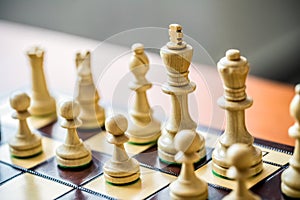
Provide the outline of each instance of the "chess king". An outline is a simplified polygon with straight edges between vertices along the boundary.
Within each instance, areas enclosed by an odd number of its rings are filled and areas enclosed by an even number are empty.
[[[174,157],[177,152],[174,146],[174,136],[181,130],[187,129],[190,130],[196,130],[197,125],[191,118],[188,108],[188,94],[193,92],[196,88],[195,83],[191,82],[188,77],[188,71],[193,54],[193,48],[183,40],[182,26],[175,24],[171,24],[169,27],[169,31],[170,41],[166,45],[161,48],[160,53],[162,59],[166,67],[168,78],[167,82],[163,84],[162,88],[163,92],[171,96],[172,103],[171,104],[171,112],[170,116],[162,129],[162,134],[158,141],[158,153],[159,157],[163,162],[170,163],[176,163]],[[202,145],[200,145],[198,151],[200,160],[206,156],[204,139],[200,134],[200,140]]]

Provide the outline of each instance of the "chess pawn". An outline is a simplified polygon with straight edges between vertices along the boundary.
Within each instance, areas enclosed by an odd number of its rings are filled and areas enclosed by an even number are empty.
[[[134,158],[130,158],[126,152],[124,147],[124,143],[130,139],[126,136],[125,132],[128,126],[127,119],[122,115],[117,115],[106,119],[105,124],[106,129],[109,134],[107,136],[107,141],[114,145],[113,153],[112,158],[105,163],[103,168],[105,180],[109,183],[120,185],[129,184],[134,182],[139,179],[140,175],[140,171],[139,164]]]
[[[167,82],[163,84],[162,88],[163,92],[171,96],[171,112],[167,121],[162,129],[162,134],[158,140],[158,155],[161,161],[168,163],[176,163],[174,157],[177,152],[174,146],[174,136],[181,130],[187,129],[190,130],[195,130],[197,126],[196,122],[193,121],[189,113],[188,102],[188,94],[193,92],[196,88],[195,83],[191,82],[188,77],[189,72],[189,68],[193,53],[193,47],[185,43],[183,39],[182,27],[177,24],[171,24],[169,27],[169,31],[170,41],[166,45],[161,48],[160,53],[162,59],[166,67],[168,78]],[[200,156],[200,159],[206,157],[205,146],[206,145],[199,147],[198,152]]]
[[[247,144],[238,143],[234,144],[228,149],[227,154],[228,161],[231,166],[227,172],[227,176],[232,179],[235,179],[237,182],[236,187],[230,194],[223,198],[225,200],[260,200],[261,198],[253,193],[247,189],[246,184],[246,180],[250,175],[251,177],[250,170],[249,171],[250,167],[251,169],[253,156],[251,150]]]
[[[300,144],[300,84],[298,84],[295,88],[296,95],[295,96],[292,101],[290,105],[290,112],[296,121],[294,125],[293,126],[289,128],[289,136],[296,139],[296,141],[293,155],[289,162],[289,167],[283,172],[281,177],[282,181],[281,186],[282,193],[283,193],[287,196],[293,198],[300,198]]]
[[[199,200],[203,199],[207,199],[208,195],[208,188],[207,183],[200,179],[195,175],[193,163],[199,160],[201,158],[197,152],[200,147],[204,141],[194,130],[182,130],[175,136],[174,143],[175,148],[179,152],[175,156],[175,160],[180,163],[182,163],[181,170],[177,180],[171,183],[170,188],[170,195],[172,199],[180,200],[199,199]]]
[[[83,124],[78,129],[86,130],[104,128],[105,114],[104,110],[98,103],[100,99],[99,95],[94,83],[91,71],[90,59],[90,53],[89,51],[84,54],[78,53],[76,55],[76,65],[78,77],[76,86],[75,95],[75,100],[79,103],[81,110],[79,117]]]
[[[246,88],[245,83],[249,68],[248,62],[246,58],[240,55],[240,51],[233,49],[226,51],[226,56],[218,62],[218,71],[223,82],[224,94],[218,101],[218,105],[226,111],[226,127],[224,132],[218,140],[216,147],[213,152],[212,157],[213,162],[212,167],[215,173],[222,176],[227,177],[227,171],[230,166],[227,160],[227,151],[230,146],[236,143],[240,143],[247,144],[250,151],[253,156],[252,163],[249,174],[253,176],[259,173],[263,170],[262,159],[262,154],[261,150],[253,146],[254,138],[247,130],[245,123],[245,109],[251,107],[253,100],[247,96],[245,90]]]
[[[32,98],[31,96],[32,102],[29,110],[33,117],[34,116],[46,118],[49,118],[51,122],[56,120],[57,119],[56,110],[56,103],[54,98],[50,96],[47,86],[45,78],[43,69],[44,55],[44,50],[41,49],[37,47],[34,47],[27,51],[27,55],[30,61],[31,66],[32,82]]]
[[[9,142],[10,152],[12,156],[23,158],[30,157],[38,154],[42,152],[42,147],[41,138],[39,135],[32,133],[28,126],[27,122],[27,118],[31,115],[30,114],[27,109],[30,105],[30,100],[29,96],[25,93],[16,93],[11,96],[10,101],[11,107],[17,111],[13,113],[12,117],[15,119],[19,120],[19,124],[18,129],[16,134]]]
[[[75,129],[81,125],[81,121],[77,118],[80,112],[80,108],[78,102],[68,101],[62,104],[60,108],[60,114],[62,118],[64,118],[61,124],[62,127],[67,129],[67,133],[66,138],[64,144],[60,145],[56,150],[56,158],[58,165],[63,168],[81,168],[87,166],[92,160],[91,151],[82,141],[78,136],[77,130]]]
[[[146,91],[152,87],[152,84],[147,80],[145,76],[149,68],[149,62],[147,56],[144,52],[144,45],[137,43],[132,46],[133,54],[130,61],[130,69],[136,79],[130,83],[129,86],[131,90],[135,91],[136,94],[134,99],[133,108],[131,108],[129,113],[130,115],[129,125],[127,133],[130,139],[129,141],[133,143],[142,144],[147,144],[156,141],[160,135],[160,130],[161,126],[159,122],[152,116],[152,111],[149,105],[147,97]]]

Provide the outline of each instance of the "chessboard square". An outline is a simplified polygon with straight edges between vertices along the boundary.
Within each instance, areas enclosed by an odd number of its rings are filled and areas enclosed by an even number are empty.
[[[266,154],[267,155],[263,156],[263,161],[265,161],[278,164],[283,166],[287,164],[292,156],[292,155],[286,153],[280,152],[266,148],[259,146],[258,147],[264,152],[266,152]]]
[[[17,158],[10,155],[9,149],[9,145],[5,144],[0,147],[0,160],[4,162],[26,168],[31,168],[49,159],[55,155],[55,151],[56,149],[60,144],[60,143],[51,139],[46,137],[42,137],[43,152],[37,156],[24,159]]]
[[[103,175],[97,178],[84,186],[86,188],[105,195],[110,196],[114,198],[121,199],[144,199],[149,196],[166,186],[177,178],[174,176],[170,175],[157,171],[143,167],[140,167],[141,175],[139,180],[133,184],[121,186],[112,185],[106,182]]]
[[[197,170],[195,171],[197,176],[202,179],[211,184],[221,186],[227,188],[232,189],[236,188],[236,181],[227,179],[214,175],[212,171],[212,161],[211,161],[205,165]],[[280,167],[264,163],[263,164],[263,171],[259,174],[255,176],[248,179],[246,185],[248,189],[250,188],[262,180],[266,178],[279,169]]]
[[[42,200],[50,199],[54,199],[62,195],[68,191],[72,189],[71,187],[37,176],[27,173],[25,173],[5,183],[0,187],[1,199],[22,199],[26,198],[35,199],[44,199]]]
[[[82,200],[87,199],[85,200],[92,199],[98,199],[107,200],[107,198],[99,196],[94,195],[84,191],[77,189],[75,189],[71,191],[56,199],[62,200],[66,200],[75,199]]]
[[[61,117],[59,117],[57,122],[54,123],[48,126],[43,127],[39,129],[40,133],[44,136],[63,142],[64,142],[67,135],[67,131],[66,129],[61,127],[61,125],[60,125],[62,120]],[[79,138],[83,140],[84,141],[93,136],[101,132],[101,131],[94,130],[88,131],[83,131],[77,130],[77,131]]]
[[[110,157],[105,154],[102,154],[98,152],[93,151],[92,154],[93,154],[92,163],[88,165],[88,166],[84,168],[76,169],[65,168],[65,169],[58,167],[58,165],[54,156],[53,158],[32,169],[33,170],[42,174],[59,179],[59,180],[69,182],[78,185],[85,184],[83,183],[87,182],[102,173],[103,166],[106,160],[108,160]]]
[[[0,164],[0,185],[4,182],[12,178],[13,177],[18,175],[22,173],[22,171],[16,169],[8,165],[1,163]]]
[[[113,151],[114,145],[107,142],[106,138],[107,132],[101,132],[101,133],[94,136],[85,141],[86,144],[90,146],[91,149],[97,151],[105,153],[111,155]],[[153,143],[145,145],[136,145],[129,143],[125,143],[124,145],[125,149],[129,156],[132,156],[140,153],[146,150],[152,146],[156,144],[154,143]]]

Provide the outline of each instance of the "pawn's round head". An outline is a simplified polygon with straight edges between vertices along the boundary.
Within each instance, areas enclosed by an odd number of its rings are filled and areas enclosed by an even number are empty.
[[[131,48],[134,53],[137,54],[142,54],[144,51],[144,45],[140,43],[136,43],[134,44],[133,44]]]
[[[10,98],[10,103],[11,107],[17,111],[23,112],[21,111],[26,111],[30,105],[30,97],[25,93],[21,92],[17,92],[13,94],[12,95]]]
[[[240,51],[236,49],[230,49],[226,51],[226,58],[231,61],[236,61],[240,60]]]
[[[249,145],[240,143],[235,143],[237,144],[233,144],[228,150],[227,153],[227,157],[230,165],[234,166],[239,169],[246,169],[251,167],[252,163],[252,155],[250,149],[251,148]]]
[[[75,101],[65,101],[67,102],[63,102],[60,106],[60,115],[64,118],[68,120],[76,119],[78,116],[80,112],[80,108],[79,104]]]
[[[174,141],[174,145],[175,149],[184,153],[190,154],[195,153],[199,150],[201,146],[200,142],[200,138],[198,134],[193,130],[182,130],[176,134]]]
[[[105,123],[105,127],[108,132],[115,136],[122,135],[127,130],[128,126],[128,122],[125,116],[124,116],[120,114],[113,116],[106,119]]]

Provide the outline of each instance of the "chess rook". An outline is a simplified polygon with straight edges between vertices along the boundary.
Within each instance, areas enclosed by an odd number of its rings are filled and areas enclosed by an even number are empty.
[[[75,63],[76,61],[77,75],[78,75],[75,92],[75,100],[79,103],[81,110],[79,117],[83,124],[78,129],[88,129],[86,130],[95,129],[99,129],[104,126],[105,118],[105,111],[98,103],[100,99],[99,94],[95,86],[92,75],[91,70],[90,57],[91,55],[89,51],[84,54],[80,53],[77,53]]]
[[[38,47],[34,47],[27,51],[27,55],[29,59],[31,67],[32,89],[32,94],[31,98],[32,102],[29,111],[32,115],[33,116],[37,117],[48,118],[49,122],[49,123],[54,121],[57,119],[56,110],[56,103],[54,98],[50,96],[47,86],[46,82],[43,68],[44,56],[44,50],[43,50]]]
[[[207,199],[208,195],[208,187],[207,183],[198,178],[195,174],[194,169],[193,163],[199,160],[200,157],[197,151],[202,145],[205,141],[193,130],[182,130],[175,136],[174,143],[175,148],[179,152],[175,156],[175,160],[180,163],[182,163],[180,174],[176,180],[170,184],[170,195],[172,199],[181,200],[203,199]]]
[[[281,180],[282,180],[281,187],[282,193],[289,197],[296,198],[300,198],[300,144],[300,84],[298,84],[295,88],[296,95],[295,96],[292,101],[290,105],[290,113],[296,121],[294,125],[293,126],[289,128],[289,136],[296,139],[294,151],[293,155],[289,162],[289,167],[282,173]]]
[[[253,176],[259,173],[263,170],[262,159],[262,151],[254,147],[253,144],[254,138],[247,130],[245,124],[245,109],[249,108],[252,104],[253,100],[247,96],[245,90],[246,88],[245,83],[249,68],[248,62],[245,57],[240,56],[240,51],[233,49],[226,51],[226,56],[218,62],[218,70],[223,82],[224,94],[218,101],[218,105],[226,111],[226,127],[224,133],[220,137],[212,156],[213,162],[213,171],[219,175],[226,177],[227,171],[229,167],[229,164],[227,160],[227,151],[230,146],[236,143],[240,143],[247,144],[249,149],[252,153],[253,157],[252,164],[249,174]]]
[[[134,182],[139,179],[140,175],[140,171],[139,164],[134,158],[130,158],[125,150],[124,145],[129,139],[125,133],[128,127],[128,122],[126,118],[122,115],[117,115],[106,119],[105,124],[106,129],[109,134],[107,136],[107,141],[114,145],[113,153],[112,158],[105,163],[103,168],[105,180],[109,183],[120,185],[129,184]]]
[[[15,109],[15,111],[12,116],[15,119],[19,120],[19,122],[18,129],[16,134],[9,142],[10,151],[11,155],[16,157],[23,158],[30,157],[38,154],[42,152],[42,146],[41,137],[31,132],[29,128],[27,123],[27,119],[30,115],[30,114],[27,109],[30,105],[30,100],[29,96],[25,93],[21,93],[17,92],[17,93],[13,94],[10,99],[10,104],[13,109]]]
[[[163,92],[171,96],[171,112],[167,121],[162,129],[162,134],[158,141],[158,153],[159,157],[163,162],[170,163],[176,163],[174,157],[177,152],[174,146],[174,138],[178,131],[185,129],[196,130],[197,124],[191,119],[188,108],[188,94],[193,92],[196,88],[195,83],[191,82],[188,77],[189,71],[188,72],[193,53],[193,48],[184,42],[183,39],[182,27],[177,24],[171,24],[169,27],[169,31],[170,41],[165,46],[161,48],[160,53],[162,59],[166,67],[168,78],[167,82],[163,84],[162,88]],[[198,151],[201,158],[205,157],[205,145],[199,147]]]
[[[62,127],[67,129],[67,133],[66,138],[64,143],[56,149],[56,160],[59,166],[63,168],[81,168],[87,166],[92,160],[91,151],[82,141],[78,136],[77,130],[75,129],[81,125],[81,121],[77,118],[80,112],[80,108],[78,102],[69,101],[65,101],[60,107],[60,114],[62,118],[64,118],[61,124]]]
[[[231,166],[227,172],[227,176],[232,179],[234,179],[237,181],[236,186],[232,192],[224,198],[222,199],[225,200],[260,200],[261,198],[253,193],[247,189],[246,184],[246,180],[249,176],[250,170],[252,163],[253,155],[247,144],[239,143],[235,143],[237,144],[234,144],[228,149],[227,156],[230,167]]]
[[[129,88],[135,92],[135,98],[133,103],[133,107],[129,110],[130,118],[127,133],[130,139],[129,141],[133,143],[142,144],[147,144],[156,141],[160,135],[161,131],[160,132],[161,127],[160,122],[155,119],[152,115],[152,110],[149,105],[147,97],[146,91],[152,87],[152,84],[147,80],[145,76],[149,69],[149,61],[147,56],[144,52],[144,45],[137,43],[132,46],[133,54],[130,61],[130,69],[136,80],[129,82]]]

